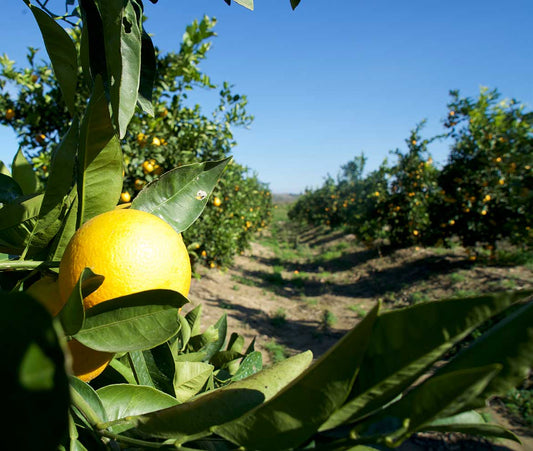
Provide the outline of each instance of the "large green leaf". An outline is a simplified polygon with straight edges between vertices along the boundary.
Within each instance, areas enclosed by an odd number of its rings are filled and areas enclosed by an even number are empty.
[[[376,436],[376,442],[394,447],[398,446],[406,439],[424,425],[441,416],[445,417],[467,403],[471,399],[479,395],[502,367],[499,365],[491,365],[483,367],[477,367],[448,373],[444,375],[430,377],[417,386],[397,402],[393,403],[356,425],[349,437],[355,437]]]
[[[130,416],[146,414],[152,412],[168,408],[180,404],[175,398],[154,388],[150,387],[126,384],[107,385],[97,390],[97,393],[101,400],[109,420],[113,421]],[[121,425],[110,428],[113,433],[119,433],[129,428],[129,426],[119,426]]]
[[[475,411],[467,411],[450,417],[440,418],[427,424],[419,429],[419,431],[429,431],[445,433],[461,433],[473,436],[493,437],[511,440],[520,443],[518,437],[510,431],[499,425],[488,423],[482,415]]]
[[[516,310],[506,318],[487,331],[472,344],[461,352],[447,365],[436,374],[445,374],[450,372],[477,366],[496,364],[502,365],[502,369],[486,388],[472,403],[464,408],[474,408],[484,406],[488,398],[495,395],[503,395],[510,389],[515,387],[526,378],[533,365],[533,302],[531,301]]]
[[[0,207],[7,203],[13,202],[17,198],[23,195],[22,189],[18,183],[11,176],[1,173],[0,174]]]
[[[330,417],[320,430],[325,430],[353,420],[381,407],[396,398],[432,365],[439,358],[456,343],[485,321],[519,300],[527,296],[526,292],[511,292],[487,295],[470,298],[454,299],[425,303],[402,309],[386,312],[377,319],[371,342],[362,364],[362,370],[357,380],[347,403]]]
[[[157,66],[157,60],[154,46],[151,37],[143,30],[142,35],[141,62],[140,80],[138,98],[138,103],[142,110],[148,114],[153,116],[154,112],[152,100],[153,96],[153,90],[156,76]]]
[[[112,352],[124,352],[148,349],[160,345],[175,335],[179,330],[179,323],[178,319],[179,309],[188,301],[178,292],[172,290],[156,289],[133,294],[106,301],[86,311],[86,316],[83,328],[73,337],[87,346],[101,351]]]
[[[189,437],[204,433],[208,434],[213,426],[225,423],[239,417],[266,400],[271,398],[304,371],[312,361],[312,353],[307,351],[275,364],[247,378],[202,395],[189,402],[161,411],[132,418],[140,432],[148,434],[154,437],[174,438],[183,443]]]
[[[21,187],[24,194],[29,195],[35,193],[39,184],[37,175],[34,171],[31,163],[26,158],[23,153],[21,148],[19,148],[12,162],[12,177],[19,185]]]
[[[120,143],[114,131],[109,114],[108,102],[103,87],[102,79],[98,76],[95,81],[94,88],[81,125],[80,134],[80,141],[78,161],[78,214],[77,227],[97,215],[113,209],[117,204],[122,188],[122,176],[123,164]]]
[[[19,197],[11,203],[4,205],[0,210],[0,251],[11,254],[20,254],[29,243],[31,238],[34,244],[47,244],[45,243],[37,243],[37,237],[32,237],[33,230],[37,221],[43,198],[43,194]]]
[[[64,99],[68,109],[73,116],[75,113],[75,101],[77,82],[77,74],[78,66],[76,49],[74,43],[65,30],[51,17],[41,9],[29,4],[29,1],[25,0],[33,14],[41,31],[45,46]]]
[[[35,231],[34,235],[45,242],[49,242],[65,227],[64,220],[75,199],[76,192],[73,188],[75,183],[74,176],[74,169],[77,153],[77,149],[79,134],[79,126],[77,118],[74,119],[68,131],[55,151],[52,158],[50,175],[48,178],[42,203],[39,213],[39,217],[35,227]],[[34,241],[32,238],[32,245]]]
[[[0,381],[4,390],[2,396],[2,406],[8,414],[2,419],[2,427],[7,435],[3,438],[9,443],[10,437],[15,449],[55,449],[62,438],[68,434],[68,411],[70,403],[68,380],[66,375],[63,351],[51,317],[47,310],[32,297],[24,293],[0,294],[0,303],[2,307],[0,318],[0,341],[2,345],[2,369]],[[31,433],[28,433],[28,425],[31,425]],[[38,414],[40,421],[35,421]]]
[[[372,332],[379,310],[379,303],[366,317],[315,363],[268,402],[260,406],[236,420],[214,428],[215,433],[238,445],[257,450],[286,449],[297,447],[307,440],[330,415],[342,405],[348,395],[357,376],[361,362],[372,337]]]
[[[184,231],[198,218],[207,204],[208,198],[216,185],[224,169],[232,157],[214,162],[204,162],[181,166],[166,173],[157,180],[144,187],[133,201],[131,207],[151,213],[161,218],[167,222],[178,232]]]
[[[105,41],[105,49],[106,63],[113,123],[121,140],[125,135],[127,127],[135,111],[140,81],[141,64],[142,12],[137,4],[130,0],[96,0],[102,21]]]

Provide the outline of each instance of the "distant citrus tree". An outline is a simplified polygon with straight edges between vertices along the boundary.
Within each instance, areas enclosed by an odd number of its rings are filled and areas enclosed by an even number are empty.
[[[533,244],[533,143],[533,115],[525,110],[525,106],[514,100],[501,100],[497,90],[482,89],[478,98],[462,98],[456,90],[451,92],[452,99],[448,106],[449,110],[445,125],[453,142],[448,160],[439,175],[438,182],[442,191],[441,201],[432,206],[432,220],[435,228],[439,228],[444,236],[459,236],[464,246],[473,247],[480,243],[493,252],[500,240],[506,239],[515,244]]]
[[[124,179],[120,202],[129,204],[143,187],[171,169],[196,162],[222,159],[230,155],[235,142],[232,127],[248,127],[254,118],[246,112],[247,97],[232,92],[232,86],[226,82],[219,88],[199,68],[200,62],[205,59],[211,46],[209,39],[214,36],[215,19],[204,17],[201,21],[195,20],[186,28],[179,51],[162,54],[156,49],[153,74],[154,84],[149,111],[140,110],[133,116],[126,134],[122,141],[124,157]],[[30,48],[28,54],[28,67],[20,69],[5,55],[0,60],[0,123],[9,126],[16,132],[21,148],[18,158],[28,157],[37,173],[43,188],[48,177],[51,157],[71,122],[71,116],[62,98],[58,83],[49,64],[36,61],[37,49]],[[186,232],[185,237],[195,262],[204,262],[210,266],[231,264],[233,256],[247,248],[254,233],[267,223],[270,215],[271,198],[268,186],[263,183],[244,166],[235,163],[231,170],[231,187],[227,183],[218,187],[218,200],[224,199],[224,207],[206,210],[201,221],[205,226]],[[188,99],[194,90],[217,90],[219,102],[210,115],[204,114],[200,106]],[[81,67],[77,93],[77,105],[80,111],[91,93],[83,82]],[[78,47],[82,38],[80,27],[72,27],[69,32]],[[214,227],[223,221],[225,227]]]

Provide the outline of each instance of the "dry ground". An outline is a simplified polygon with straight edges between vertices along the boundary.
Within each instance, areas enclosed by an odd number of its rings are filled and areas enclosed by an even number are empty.
[[[237,257],[233,266],[227,270],[198,269],[198,278],[193,280],[190,295],[192,306],[202,303],[202,324],[206,326],[215,323],[223,313],[227,314],[229,333],[236,332],[245,337],[247,343],[256,338],[255,348],[261,351],[267,364],[273,360],[309,349],[317,357],[328,349],[348,330],[380,299],[385,307],[389,308],[446,297],[506,289],[533,288],[533,267],[527,266],[489,265],[470,261],[463,248],[441,249],[425,249],[411,248],[380,255],[377,251],[358,247],[352,236],[310,229],[299,234],[296,246],[301,251],[282,256],[279,246],[272,245],[274,237],[267,237],[254,243],[249,251]],[[507,442],[498,445],[477,441],[470,441],[460,436],[416,436],[401,449],[408,450],[486,449],[515,450],[533,450],[533,433],[531,429],[509,417],[499,406],[494,405],[489,410],[494,419],[510,428],[524,440],[524,448]]]

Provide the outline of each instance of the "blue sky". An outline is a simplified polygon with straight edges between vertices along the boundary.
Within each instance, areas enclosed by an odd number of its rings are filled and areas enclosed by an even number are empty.
[[[298,8],[292,12],[288,0],[255,0],[255,10],[251,12],[234,3],[229,7],[221,0],[160,0],[155,6],[145,0],[146,29],[153,34],[154,43],[164,52],[177,50],[186,25],[205,14],[217,18],[216,37],[207,59],[200,67],[218,84],[227,81],[234,85],[235,92],[247,95],[249,112],[256,118],[248,130],[234,129],[238,144],[233,153],[236,160],[252,169],[275,193],[298,192],[321,185],[326,175],[336,176],[341,165],[363,152],[368,157],[367,170],[375,169],[394,148],[405,149],[404,139],[419,121],[428,119],[422,135],[428,137],[441,133],[450,89],[458,89],[464,96],[476,96],[481,86],[498,89],[504,98],[516,98],[531,108],[533,104],[533,2],[529,0],[469,0],[465,1],[391,0],[302,0]],[[23,64],[26,46],[43,47],[38,31],[22,0],[10,0],[2,7],[0,52]],[[0,158],[9,163],[16,151],[16,141],[8,129],[0,127]],[[430,146],[430,152],[436,162],[444,162],[448,153],[448,143]],[[50,0],[49,5],[64,5],[64,0]]]

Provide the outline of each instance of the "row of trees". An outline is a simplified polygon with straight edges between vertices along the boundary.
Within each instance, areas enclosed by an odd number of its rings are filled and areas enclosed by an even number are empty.
[[[525,106],[514,100],[501,100],[499,91],[483,88],[477,98],[464,98],[456,91],[452,91],[442,135],[427,139],[422,137],[423,122],[412,130],[407,140],[407,152],[393,151],[397,161],[391,165],[386,159],[377,170],[364,174],[366,158],[362,154],[344,165],[336,179],[329,176],[320,188],[306,191],[291,208],[289,214],[292,219],[315,225],[320,224],[344,228],[369,245],[386,242],[399,247],[421,244],[432,245],[457,237],[466,248],[482,245],[493,251],[503,239],[522,246],[533,244],[533,114],[526,111]],[[433,141],[446,138],[452,140],[447,163],[440,168],[434,164],[428,149]]]
[[[233,127],[248,127],[254,119],[246,110],[247,98],[233,92],[233,88],[227,81],[218,87],[198,66],[206,57],[214,35],[215,19],[205,17],[186,26],[179,52],[160,53],[156,48],[153,75],[154,81],[150,109],[139,109],[132,119],[122,142],[124,157],[124,182],[120,202],[130,203],[142,188],[172,168],[202,161],[219,161],[229,156],[235,143],[232,131]],[[17,133],[20,149],[16,158],[26,158],[37,175],[38,191],[46,186],[52,156],[70,126],[72,117],[64,101],[56,78],[49,63],[37,60],[38,49],[28,48],[28,67],[20,68],[5,55],[0,58],[0,124],[11,127]],[[230,162],[208,206],[193,228],[184,231],[184,237],[194,261],[213,267],[229,265],[236,254],[247,248],[253,234],[267,224],[271,213],[271,194],[267,185],[261,182],[251,170],[235,162]],[[194,90],[208,91],[218,98],[218,104],[210,114],[205,114],[202,109],[188,98]],[[76,99],[76,110],[82,112],[91,93],[83,78],[84,73],[80,63]],[[78,47],[83,38],[79,27],[74,26],[68,31]]]

